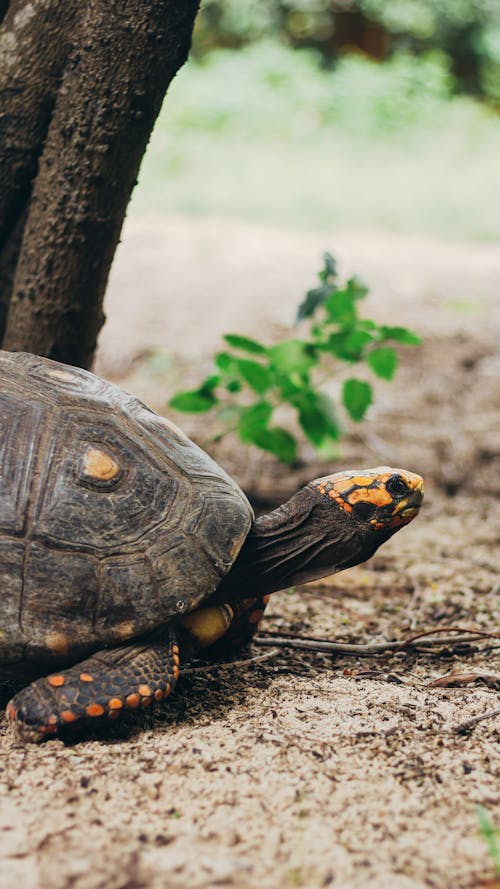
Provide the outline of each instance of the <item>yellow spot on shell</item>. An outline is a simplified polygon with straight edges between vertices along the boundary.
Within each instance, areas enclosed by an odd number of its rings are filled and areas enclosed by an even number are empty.
[[[87,449],[84,457],[83,470],[86,475],[99,481],[110,481],[118,475],[120,468],[118,464],[110,455],[99,449],[91,447]]]
[[[66,655],[69,651],[69,640],[65,634],[56,632],[49,633],[44,641],[48,649],[59,655]]]
[[[114,629],[114,635],[118,638],[124,640],[129,639],[135,635],[136,629],[132,621],[124,621],[117,624]]]

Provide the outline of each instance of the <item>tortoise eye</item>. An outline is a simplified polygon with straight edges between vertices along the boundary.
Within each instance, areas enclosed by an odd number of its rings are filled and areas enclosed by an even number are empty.
[[[376,507],[373,503],[360,501],[353,505],[353,511],[356,517],[362,520],[368,520],[374,515],[376,511]]]
[[[408,488],[406,484],[402,478],[398,475],[392,475],[388,480],[386,484],[386,488],[388,492],[391,496],[398,496],[406,494],[408,492]]]

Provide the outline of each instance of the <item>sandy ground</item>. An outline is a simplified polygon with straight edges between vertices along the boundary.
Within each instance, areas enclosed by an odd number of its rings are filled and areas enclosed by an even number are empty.
[[[1,724],[0,753],[0,889],[141,889],[230,886],[252,889],[285,886],[391,889],[496,887],[491,856],[478,829],[478,805],[500,826],[500,718],[492,716],[460,729],[466,721],[499,709],[499,638],[483,638],[473,642],[367,658],[307,654],[253,646],[238,665],[188,673],[170,704],[76,743],[22,747]],[[361,274],[374,288],[366,312],[388,323],[409,324],[426,336],[422,349],[405,351],[395,384],[380,384],[370,420],[345,438],[342,461],[335,466],[318,464],[306,447],[297,466],[289,469],[226,439],[213,452],[260,506],[276,503],[310,478],[343,466],[403,465],[424,474],[428,493],[420,518],[391,541],[366,566],[273,598],[262,632],[297,633],[362,643],[404,639],[423,630],[465,627],[500,633],[499,541],[500,537],[500,358],[498,354],[500,255],[496,246],[447,244],[377,233],[302,235],[221,221],[168,218],[129,221],[112,277],[97,368],[161,410],[173,390],[199,380],[223,330],[271,338],[289,321],[326,248],[339,256],[344,272]],[[185,427],[202,441],[206,438],[205,421],[186,417]],[[466,677],[458,687],[438,687],[432,682],[451,673]]]

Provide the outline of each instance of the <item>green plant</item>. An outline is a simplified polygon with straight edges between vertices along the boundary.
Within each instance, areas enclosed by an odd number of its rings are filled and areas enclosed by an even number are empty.
[[[476,813],[479,824],[479,829],[486,845],[493,864],[496,878],[500,878],[500,847],[497,838],[500,833],[494,826],[487,811],[481,806],[477,806]]]
[[[235,429],[241,440],[273,453],[284,462],[293,462],[297,453],[297,439],[285,428],[271,424],[275,409],[284,405],[292,408],[306,437],[319,450],[341,438],[341,426],[334,401],[318,386],[317,374],[320,370],[331,375],[342,366],[363,363],[377,376],[391,381],[398,366],[398,355],[389,342],[411,345],[420,344],[419,336],[403,327],[382,325],[360,316],[358,306],[369,290],[358,278],[351,278],[344,284],[339,283],[335,260],[326,252],[323,269],[319,273],[319,285],[307,293],[297,312],[297,321],[304,329],[304,338],[293,337],[269,346],[250,338],[235,334],[225,334],[224,339],[229,348],[215,355],[215,371],[195,389],[178,393],[170,401],[170,407],[183,412],[202,412],[217,408],[227,431]],[[348,376],[342,382],[341,397],[343,406],[354,421],[361,422],[373,398],[372,384],[355,376]]]

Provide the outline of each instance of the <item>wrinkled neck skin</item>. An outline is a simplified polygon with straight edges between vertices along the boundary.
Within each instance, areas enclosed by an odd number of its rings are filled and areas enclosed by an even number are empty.
[[[231,601],[231,597],[240,598],[242,594],[265,595],[329,575],[365,561],[372,556],[379,546],[391,536],[391,531],[375,531],[362,525],[334,504],[320,501],[315,490],[307,487],[277,509],[255,521],[233,567],[217,590],[216,597],[218,601]]]

